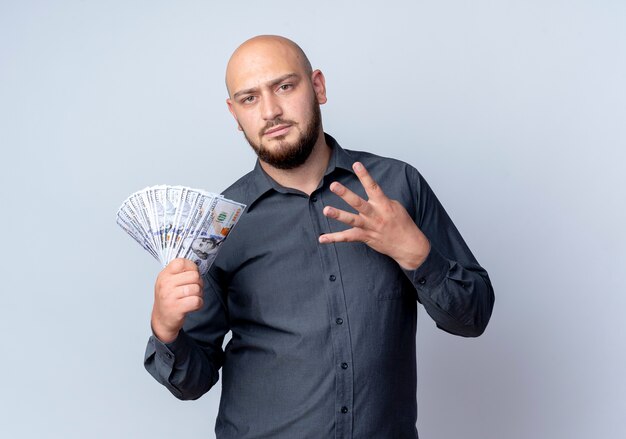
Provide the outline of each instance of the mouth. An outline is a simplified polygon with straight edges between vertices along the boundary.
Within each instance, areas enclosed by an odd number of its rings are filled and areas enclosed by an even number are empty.
[[[291,125],[286,124],[288,125],[280,125],[273,127],[269,129],[264,132],[264,136],[270,137],[271,138],[280,136],[284,135],[288,132],[291,127]]]

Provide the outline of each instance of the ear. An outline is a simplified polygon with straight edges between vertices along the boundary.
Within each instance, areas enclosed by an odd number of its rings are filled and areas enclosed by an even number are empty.
[[[311,77],[312,84],[314,89],[318,104],[323,104],[327,102],[325,80],[325,78],[322,72],[318,69],[313,71]]]
[[[243,131],[243,129],[239,123],[236,115],[233,108],[232,102],[230,98],[227,98],[226,101],[229,111],[234,118],[237,123],[237,127],[239,131]]]

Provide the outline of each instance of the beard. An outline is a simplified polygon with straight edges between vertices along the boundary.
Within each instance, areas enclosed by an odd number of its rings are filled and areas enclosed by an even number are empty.
[[[284,136],[279,136],[273,140],[279,144],[273,149],[267,148],[262,142],[254,143],[243,130],[244,136],[260,160],[270,165],[275,168],[286,170],[293,169],[298,167],[305,163],[313,150],[318,138],[321,126],[321,114],[319,106],[315,101],[312,107],[312,116],[296,140],[292,143],[284,142]],[[259,138],[262,138],[264,132],[274,126],[282,124],[297,125],[295,122],[277,118],[267,124],[259,133]]]

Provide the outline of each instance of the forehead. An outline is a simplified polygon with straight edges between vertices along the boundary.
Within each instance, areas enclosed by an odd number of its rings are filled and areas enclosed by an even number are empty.
[[[303,60],[296,50],[286,44],[279,42],[256,42],[239,48],[232,56],[227,68],[226,77],[227,85],[231,95],[242,89],[259,87],[287,74],[296,74],[300,76],[304,74]]]

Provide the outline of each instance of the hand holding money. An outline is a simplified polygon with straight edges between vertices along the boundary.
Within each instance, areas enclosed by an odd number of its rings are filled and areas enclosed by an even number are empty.
[[[189,259],[178,258],[173,260],[159,273],[155,285],[155,295],[151,321],[152,329],[155,336],[164,343],[168,343],[174,341],[183,325],[186,315],[201,308],[203,304],[203,282],[197,265]]]

